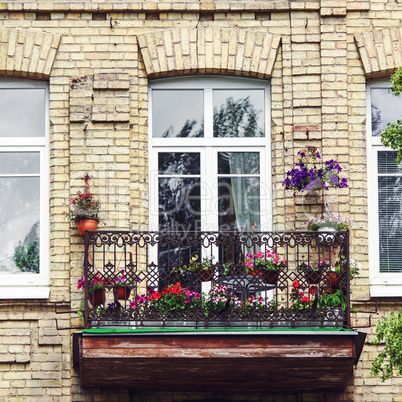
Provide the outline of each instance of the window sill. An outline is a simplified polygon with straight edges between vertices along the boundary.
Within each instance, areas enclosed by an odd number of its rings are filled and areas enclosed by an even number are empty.
[[[402,284],[390,284],[386,285],[383,284],[379,285],[370,285],[370,296],[373,297],[402,297]]]
[[[8,286],[6,287],[0,287],[0,299],[48,299],[50,295],[50,286]]]

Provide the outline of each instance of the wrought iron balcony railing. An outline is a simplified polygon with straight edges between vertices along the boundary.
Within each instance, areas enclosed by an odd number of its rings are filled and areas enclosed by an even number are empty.
[[[184,233],[101,231],[85,233],[85,252],[84,277],[79,280],[85,299],[83,314],[86,328],[103,326],[131,328],[173,326],[196,327],[248,327],[253,328],[310,327],[350,327],[349,232],[330,232],[214,233],[210,232]]]

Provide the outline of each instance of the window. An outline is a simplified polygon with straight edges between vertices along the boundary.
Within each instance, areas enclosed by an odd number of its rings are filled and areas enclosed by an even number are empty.
[[[402,164],[395,165],[396,152],[381,145],[381,132],[386,128],[387,124],[402,118],[402,98],[393,96],[389,91],[389,79],[372,82],[368,85],[367,94],[367,104],[368,116],[367,123],[368,145],[369,232],[370,242],[370,287],[372,296],[401,296],[402,292]]]
[[[151,83],[150,90],[151,117],[150,121],[151,227],[156,230],[252,231],[253,225],[256,231],[272,229],[271,212],[270,170],[269,99],[269,86],[266,81],[204,77],[159,80]]]
[[[229,231],[242,232],[272,230],[270,145],[269,84],[265,81],[238,78],[199,77],[158,80],[150,84],[150,163],[150,229],[164,231]],[[163,259],[160,253],[160,266]]]
[[[0,298],[45,298],[49,296],[48,229],[48,89],[45,83],[26,80],[17,80],[1,79],[0,84],[0,244]]]

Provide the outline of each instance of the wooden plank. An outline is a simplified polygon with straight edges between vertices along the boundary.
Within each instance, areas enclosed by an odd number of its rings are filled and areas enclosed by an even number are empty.
[[[167,335],[159,336],[137,336],[133,337],[127,336],[108,337],[110,336],[82,337],[86,348],[106,348],[110,349],[117,348],[132,348],[134,344],[138,348],[144,345],[148,348],[151,343],[154,348],[163,347],[190,347],[197,348],[207,346],[221,348],[230,347],[234,348],[261,347],[266,347],[279,346],[285,348],[290,348],[302,344],[306,344],[310,347],[322,348],[343,347],[348,348],[352,347],[352,338],[345,336],[338,336],[334,335],[325,337],[297,336],[239,336],[229,336],[225,335],[217,336],[197,336],[193,335],[188,337],[182,336]]]
[[[353,357],[352,349],[322,349],[318,348],[314,350],[310,348],[302,346],[298,348],[277,349],[249,348],[191,348],[153,348],[150,346],[149,348],[115,349],[96,349],[84,350],[83,355],[84,358],[99,358],[106,357],[115,358],[119,357],[127,359],[132,358],[152,357],[157,358],[186,358],[197,359],[217,357],[225,357],[236,358],[281,357],[285,358],[296,357],[309,357],[313,355],[316,357]]]

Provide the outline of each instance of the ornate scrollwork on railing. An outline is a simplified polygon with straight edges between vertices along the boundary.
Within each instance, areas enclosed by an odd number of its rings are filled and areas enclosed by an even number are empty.
[[[350,326],[349,253],[349,232],[260,232],[240,233],[218,232],[150,232],[94,231],[87,234],[85,240],[88,257],[85,261],[85,275],[82,287],[86,293],[85,326],[152,326],[279,327],[313,327]]]

